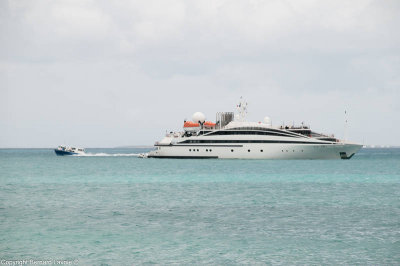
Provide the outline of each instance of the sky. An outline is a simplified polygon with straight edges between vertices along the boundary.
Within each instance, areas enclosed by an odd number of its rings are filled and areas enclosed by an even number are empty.
[[[216,112],[233,111],[241,96],[248,102],[248,121],[262,121],[265,116],[270,116],[273,125],[305,123],[317,131],[344,138],[346,109],[348,140],[368,145],[400,145],[400,1],[342,1],[284,0],[274,1],[168,0],[122,1],[62,0],[1,0],[0,5],[0,148],[23,148],[53,147],[64,144],[86,147],[112,147],[128,145],[150,145],[162,138],[166,131],[181,131],[184,121],[197,111],[203,112],[209,120],[214,121]]]

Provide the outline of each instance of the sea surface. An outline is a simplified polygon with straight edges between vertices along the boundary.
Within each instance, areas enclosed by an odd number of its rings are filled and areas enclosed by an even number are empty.
[[[137,153],[148,151],[148,149],[89,149],[86,156],[56,156],[52,149],[0,149],[0,264],[9,263],[64,263],[79,265],[129,265],[158,264],[235,265],[239,264],[264,265],[344,264],[349,265],[400,265],[400,149],[363,149],[350,160],[213,160],[141,159],[136,157]]]

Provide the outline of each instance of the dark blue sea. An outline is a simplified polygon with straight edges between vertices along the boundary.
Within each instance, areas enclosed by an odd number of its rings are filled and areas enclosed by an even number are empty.
[[[0,264],[23,264],[120,265],[163,264],[230,265],[244,264],[257,265],[318,265],[322,264],[371,265],[400,265],[400,149],[363,149],[350,160],[212,160],[142,159],[135,157],[136,153],[149,151],[145,149],[88,149],[89,156],[57,157],[52,149],[0,149]]]

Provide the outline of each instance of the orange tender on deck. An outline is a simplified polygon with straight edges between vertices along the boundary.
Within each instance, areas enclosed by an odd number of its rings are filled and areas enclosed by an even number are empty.
[[[184,123],[184,127],[199,127],[200,126],[199,123],[195,123],[190,121],[185,121]]]
[[[216,123],[214,123],[210,121],[206,121],[204,124],[205,127],[215,127]]]
[[[195,123],[191,121],[186,121],[185,120],[183,128],[188,127],[200,127],[200,124],[199,123]],[[204,122],[203,126],[206,127],[210,128],[211,127],[215,127],[216,123],[214,123],[210,121],[205,121],[207,122]]]

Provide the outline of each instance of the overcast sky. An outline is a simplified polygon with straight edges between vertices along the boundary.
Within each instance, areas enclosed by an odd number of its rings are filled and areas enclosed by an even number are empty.
[[[86,147],[111,147],[123,145],[151,145],[162,137],[166,130],[182,130],[183,121],[197,111],[203,112],[209,120],[214,120],[217,111],[233,111],[241,95],[249,102],[248,121],[261,121],[265,115],[271,117],[273,125],[299,123],[303,121],[315,130],[343,137],[344,127],[344,110],[348,111],[348,135],[351,140],[365,144],[400,145],[400,1],[312,1],[286,0],[272,1],[164,0],[158,1],[16,0],[1,0],[0,5],[0,147],[53,147],[63,143]]]

